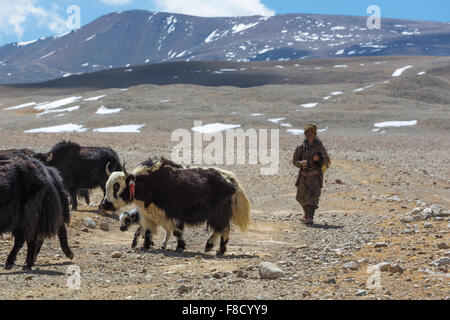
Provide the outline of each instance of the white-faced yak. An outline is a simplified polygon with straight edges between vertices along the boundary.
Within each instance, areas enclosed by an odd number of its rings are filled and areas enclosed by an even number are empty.
[[[107,165],[106,170],[109,177],[106,186],[106,194],[99,208],[106,210],[114,211],[132,203],[136,204],[148,228],[154,233],[157,226],[162,226],[177,238],[177,246],[176,251],[182,251],[186,248],[183,238],[183,230],[185,225],[196,226],[206,221],[207,226],[213,230],[213,234],[208,240],[205,247],[206,253],[212,249],[216,240],[220,237],[220,248],[217,254],[222,256],[226,251],[226,246],[228,242],[231,222],[238,226],[242,231],[246,231],[250,220],[250,203],[243,189],[233,173],[215,168],[186,168],[169,160],[163,158],[143,162],[130,175],[126,170],[118,172],[111,172]]]
[[[109,162],[111,170],[121,171],[122,169],[118,155],[114,150],[104,147],[82,147],[77,143],[64,141],[54,145],[48,153],[40,154],[41,160],[46,162],[46,164],[55,167],[60,171],[64,185],[70,196],[72,204],[72,209],[76,210],[78,205],[77,198],[77,192],[85,198],[88,205],[89,203],[89,197],[88,190],[93,189],[97,187],[101,187],[105,195],[105,185],[108,178],[105,172],[105,167]]]
[[[27,255],[24,269],[30,270],[34,264],[45,238],[49,238],[58,235],[63,251],[68,258],[73,259],[73,254],[67,243],[67,234],[65,226],[70,220],[69,202],[63,186],[62,180],[56,169],[48,167],[38,160],[23,156],[0,160],[0,233],[11,232],[14,237],[14,246],[7,258],[5,269],[12,269],[18,252],[26,241],[27,245]]]

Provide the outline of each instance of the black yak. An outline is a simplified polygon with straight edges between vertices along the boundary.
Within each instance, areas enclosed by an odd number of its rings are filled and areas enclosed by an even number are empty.
[[[67,243],[67,234],[65,226],[70,220],[69,202],[65,193],[61,177],[56,169],[48,167],[38,160],[23,156],[17,156],[4,160],[0,160],[0,233],[11,232],[14,237],[14,246],[7,258],[5,269],[11,269],[15,262],[17,254],[25,242],[27,242],[27,257],[24,269],[30,270],[34,264],[43,242],[47,238],[58,235],[62,249],[66,256],[72,259],[73,254]]]
[[[157,160],[149,160],[141,164],[129,175],[124,168],[123,172],[109,172],[108,166],[106,170],[110,176],[106,186],[106,194],[99,208],[107,210],[116,210],[133,202],[138,206],[142,219],[147,221],[149,229],[154,232],[151,227],[161,225],[167,230],[171,230],[177,239],[177,251],[183,251],[185,247],[185,242],[183,238],[183,230],[185,225],[193,226],[206,222],[207,226],[213,230],[213,234],[208,240],[205,247],[206,253],[212,249],[217,238],[221,235],[220,248],[217,254],[222,256],[226,251],[226,246],[228,242],[231,220],[243,231],[246,231],[250,218],[250,203],[242,188],[233,173],[215,168],[185,168],[166,159],[162,158]],[[165,236],[169,237],[170,233]]]
[[[49,159],[47,154],[35,152],[35,151],[25,148],[23,149],[18,149],[0,150],[0,160],[3,160],[8,159],[12,157],[19,156],[19,157],[28,156],[42,161],[46,164],[48,159]],[[88,205],[89,203],[89,190],[87,189],[79,189],[81,190],[77,190],[77,192],[78,196],[83,197]]]
[[[70,196],[72,204],[72,209],[76,210],[78,205],[77,198],[77,192],[85,197],[87,203],[89,204],[89,199],[88,190],[98,187],[102,188],[105,195],[105,185],[108,177],[105,171],[105,167],[109,162],[111,170],[118,171],[123,170],[118,156],[114,150],[104,147],[82,147],[77,143],[64,141],[54,145],[48,153],[40,154],[43,161],[46,161],[46,164],[57,168],[60,172],[63,179],[64,185]]]

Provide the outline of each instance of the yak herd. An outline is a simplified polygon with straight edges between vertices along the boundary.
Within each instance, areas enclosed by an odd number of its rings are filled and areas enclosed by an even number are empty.
[[[162,248],[165,249],[172,233],[177,239],[176,251],[182,252],[186,246],[183,236],[184,225],[195,226],[206,222],[207,227],[213,231],[205,246],[205,252],[212,250],[215,242],[220,236],[220,245],[217,255],[224,255],[232,222],[245,232],[250,220],[250,203],[242,187],[233,173],[216,168],[185,167],[164,158],[157,158],[146,160],[129,173],[114,150],[104,147],[83,147],[76,143],[63,141],[54,146],[46,153],[40,153],[27,149],[15,149],[0,151],[0,234],[11,233],[14,238],[14,245],[6,260],[5,269],[11,269],[14,265],[17,254],[26,241],[27,255],[24,270],[31,270],[35,262],[44,240],[57,235],[63,252],[68,258],[73,259],[74,255],[68,244],[66,225],[70,223],[70,202],[73,210],[77,209],[77,196],[82,197],[89,204],[89,191],[97,187],[103,188],[103,198],[99,209],[115,211],[131,204],[136,207],[130,211],[123,212],[120,217],[120,230],[125,231],[130,225],[137,224],[138,228],[133,239],[132,247],[136,246],[140,235],[145,239],[143,248],[148,249],[154,244],[152,238],[156,233],[159,226],[166,230],[166,235]]]

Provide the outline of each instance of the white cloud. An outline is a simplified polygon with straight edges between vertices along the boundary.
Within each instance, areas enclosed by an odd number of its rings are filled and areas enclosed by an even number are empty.
[[[182,0],[154,0],[158,11],[172,12],[198,16],[212,17],[260,15],[265,16],[271,16],[275,14],[275,12],[267,7],[258,0],[188,0],[190,1]]]
[[[45,9],[35,4],[36,0],[16,0],[13,2],[9,0],[0,0],[0,36],[2,33],[11,35],[15,34],[20,40],[25,32],[25,25],[30,18],[34,18],[37,26],[40,27],[44,27],[55,33],[60,33],[66,31],[65,21],[58,13],[59,7],[54,4],[51,9]]]
[[[102,2],[106,4],[113,5],[123,5],[128,4],[132,2],[131,0],[99,0]]]

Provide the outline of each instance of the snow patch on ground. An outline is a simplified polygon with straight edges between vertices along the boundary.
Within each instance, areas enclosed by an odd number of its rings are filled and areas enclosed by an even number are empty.
[[[24,108],[36,105],[36,102],[29,102],[31,103],[27,103],[11,107],[10,107],[3,109],[7,111],[10,110],[15,110]]]
[[[412,126],[418,125],[417,124],[417,120],[412,120],[410,121],[389,121],[377,123],[374,124],[374,126],[378,128],[393,127]]]
[[[274,123],[278,123],[283,120],[285,120],[284,116],[283,118],[280,118],[268,119],[268,121]]]
[[[394,74],[393,72],[392,77],[398,77],[402,75],[404,71],[413,67],[412,65],[408,65],[410,66],[406,66],[398,69],[394,71]]]
[[[260,22],[255,22],[257,23],[247,24],[242,24],[234,25],[232,28],[232,33],[238,33],[244,31],[257,25]]]
[[[79,109],[81,107],[79,106],[72,106],[74,107],[70,107],[62,109],[57,109],[45,110],[42,112],[36,115],[36,116],[40,116],[51,113],[62,113],[71,112]]]
[[[365,90],[374,86],[372,83],[371,85],[370,85],[360,88],[353,90],[355,92],[360,92]]]
[[[96,112],[96,114],[100,114],[102,115],[109,114],[118,113],[124,109],[120,108],[109,109],[104,106],[101,106]]]
[[[210,123],[212,124],[207,124],[202,126],[194,127],[193,126],[192,131],[198,132],[206,134],[210,134],[218,132],[241,127],[241,125],[226,124],[220,123]]]
[[[73,132],[84,132],[88,130],[82,125],[67,123],[69,124],[65,124],[57,126],[47,127],[35,129],[27,130],[24,132],[29,133],[52,133]]]
[[[96,101],[105,97],[107,95],[102,95],[98,96],[85,99],[83,100],[86,101]]]
[[[305,104],[299,105],[305,108],[312,108],[317,106],[319,104],[317,103],[309,103]]]
[[[145,126],[145,124],[141,124],[139,125],[124,125],[112,127],[98,128],[93,130],[93,132],[106,133],[139,133],[141,128]]]
[[[81,96],[77,97],[73,96],[75,97],[71,97],[59,100],[49,103],[41,105],[35,107],[36,110],[42,110],[55,109],[65,105],[70,104],[79,100],[82,98]]]

